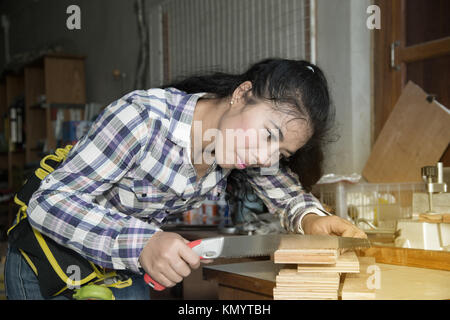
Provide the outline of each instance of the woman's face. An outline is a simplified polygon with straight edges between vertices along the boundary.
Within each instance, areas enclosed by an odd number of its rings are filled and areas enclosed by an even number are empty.
[[[248,167],[270,167],[278,165],[280,158],[285,157],[289,157],[293,154],[306,143],[311,135],[310,127],[305,119],[300,119],[292,115],[277,110],[268,102],[262,102],[257,104],[245,105],[243,99],[237,99],[220,120],[218,130],[220,134],[216,137],[215,150],[215,156],[217,164],[226,169],[244,169]]]

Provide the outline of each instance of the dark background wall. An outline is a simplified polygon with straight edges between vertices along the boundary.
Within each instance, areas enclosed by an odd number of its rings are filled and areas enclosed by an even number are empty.
[[[40,50],[48,46],[61,45],[66,53],[86,55],[86,79],[87,101],[105,104],[111,102],[125,93],[133,90],[134,77],[138,60],[139,42],[138,27],[133,0],[0,0],[0,14],[7,14],[10,24],[10,56],[34,50]],[[77,4],[81,10],[81,30],[67,30],[66,21],[69,16],[66,12],[68,5]],[[5,62],[4,36],[3,29],[0,29],[0,68],[3,69]],[[115,80],[112,75],[113,69],[118,69],[127,75],[123,81]],[[145,0],[145,5],[148,13],[151,4],[159,1],[151,0]]]

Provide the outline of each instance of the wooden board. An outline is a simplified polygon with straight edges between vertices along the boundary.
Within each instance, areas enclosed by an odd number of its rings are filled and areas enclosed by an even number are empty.
[[[431,223],[450,223],[450,213],[446,213],[448,214],[420,214],[419,217],[419,221]]]
[[[280,271],[276,278],[276,286],[273,291],[274,300],[284,300],[323,299],[337,299],[338,295],[338,290],[340,281],[340,277],[339,273],[325,273],[321,272],[311,273],[298,273],[295,268],[285,268],[280,270]]]
[[[401,248],[385,246],[373,246],[370,248],[358,249],[357,255],[360,256],[374,257],[377,263],[381,263],[399,265],[423,268],[437,269],[450,271],[450,252],[446,251],[440,251],[405,248]]]
[[[301,273],[316,272],[329,272],[333,273],[337,272],[342,273],[359,273],[360,271],[359,260],[354,251],[347,251],[346,253],[340,254],[335,265],[327,265],[299,264],[297,267],[297,272]]]
[[[322,273],[318,272],[306,273],[299,273],[294,269],[281,269],[279,273],[276,278],[277,286],[286,286],[290,287],[295,286],[306,287],[310,286],[320,288],[318,287],[323,287],[329,289],[337,289],[339,285],[340,278],[339,273]]]
[[[379,266],[381,271],[381,288],[377,290],[375,299],[388,300],[415,300],[432,299],[436,300],[445,299],[450,299],[450,271],[446,271],[395,265],[377,262],[377,266]],[[237,291],[244,293],[250,292],[260,297],[257,299],[265,299],[272,296],[275,283],[275,279],[281,269],[286,266],[275,264],[271,261],[263,261],[217,265],[209,265],[203,267],[204,279],[217,282],[220,286],[219,290],[226,289]],[[230,294],[226,297],[235,299],[237,297]],[[419,250],[423,252],[427,250]]]
[[[274,288],[273,296],[274,300],[338,300],[338,295],[337,290],[330,292],[311,292],[293,291],[291,292],[279,289],[280,288]]]
[[[277,249],[274,254],[274,263],[293,264],[328,264],[332,265],[336,264],[338,255],[338,249]]]
[[[381,288],[376,291],[376,300],[396,300],[405,299],[435,300],[450,299],[450,271],[446,271],[411,267],[377,263],[381,270]]]
[[[370,277],[374,275],[367,273],[368,267],[371,265],[375,265],[375,259],[372,257],[363,257],[359,258],[361,269],[360,273],[349,274],[345,274],[342,287],[342,291],[340,293],[342,300],[357,300],[376,299],[376,289],[369,286],[368,282],[370,282],[369,276]]]
[[[436,102],[428,102],[426,93],[420,87],[409,81],[403,92],[380,133],[373,147],[369,158],[361,174],[371,183],[396,182],[422,182],[421,167],[436,164],[444,153],[449,144],[450,138],[450,114]]]

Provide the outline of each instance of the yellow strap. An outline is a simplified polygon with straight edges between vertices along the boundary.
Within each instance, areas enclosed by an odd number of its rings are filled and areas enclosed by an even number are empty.
[[[21,208],[24,207],[25,207],[25,211],[27,206],[27,205],[17,197],[17,193],[14,198],[14,202],[20,206]]]
[[[123,288],[127,287],[132,285],[132,280],[133,279],[129,278],[128,279],[124,281],[122,280],[116,282],[116,283],[109,285],[108,286],[108,287],[112,287],[120,289]]]
[[[16,223],[9,228],[7,232],[7,235],[9,235],[10,231],[16,227],[20,221],[26,218],[27,214],[26,213],[27,207],[28,206],[24,205],[20,207],[16,215]],[[19,199],[18,201],[20,201]]]
[[[41,180],[42,180],[50,173],[46,171],[41,168],[39,168],[35,171],[35,175]]]
[[[58,162],[64,161],[72,148],[72,145],[68,145],[64,148],[57,148],[54,154],[51,154],[44,157],[40,162],[40,166],[44,169],[50,173],[54,171],[54,168],[46,164],[46,160],[50,159],[55,161]]]
[[[34,234],[41,248],[55,271],[62,281],[63,281],[68,285],[55,294],[55,296],[66,290],[68,286],[81,286],[96,278],[99,278],[94,282],[98,282],[117,275],[114,271],[109,273],[101,272],[93,262],[89,262],[94,271],[86,277],[79,281],[75,281],[69,278],[59,265],[49,248],[41,233],[32,227],[32,229]],[[65,148],[59,148],[56,150],[54,155],[49,155],[43,158],[40,163],[41,167],[36,170],[35,173],[38,178],[42,180],[55,169],[45,163],[46,160],[51,159],[59,162],[65,160],[65,159],[73,146],[68,144]],[[17,215],[17,223],[19,223],[22,219],[26,218],[27,205],[19,199],[18,199],[16,194],[14,201],[21,206]],[[111,287],[122,288],[130,286],[132,282],[131,278],[124,281],[118,281],[112,284],[106,285],[104,286]],[[37,276],[37,269],[28,256],[23,250],[19,249],[26,260]],[[17,224],[9,228],[8,233],[17,225]]]
[[[74,146],[70,145],[68,145],[64,148],[60,148],[56,149],[55,154],[60,157],[64,159],[65,159],[72,148]]]
[[[63,288],[59,291],[52,296],[56,296],[60,294],[69,288],[67,286]]]
[[[40,246],[50,263],[53,268],[62,281],[63,281],[69,286],[80,286],[94,279],[97,275],[95,271],[90,274],[86,277],[78,281],[75,281],[69,278],[61,268],[47,245],[47,244],[43,238],[42,234],[40,234],[37,230],[33,228],[34,234]]]
[[[21,249],[19,249],[19,250],[35,274],[38,275],[37,269],[36,268],[34,264],[26,253]]]
[[[56,162],[60,162],[62,160],[61,157],[59,157],[55,155],[51,154],[44,157],[40,162],[40,166],[47,171],[51,173],[51,171],[52,173],[55,169],[49,165],[46,164],[46,161],[50,159],[56,161]]]

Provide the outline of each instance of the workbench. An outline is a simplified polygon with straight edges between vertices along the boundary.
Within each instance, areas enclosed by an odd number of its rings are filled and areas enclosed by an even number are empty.
[[[400,248],[389,246],[374,246],[368,249],[357,251],[358,256],[373,256],[381,271],[381,288],[376,291],[376,299],[439,299],[450,299],[450,252]],[[260,300],[273,299],[272,295],[275,284],[275,277],[282,265],[276,265],[267,257],[235,259],[216,259],[213,264],[203,265],[184,280],[177,299],[202,300]],[[189,241],[222,235],[215,228],[203,228],[199,229],[189,228],[170,228],[166,231],[176,232]],[[153,298],[168,299],[163,293],[153,292]]]
[[[450,271],[433,269],[413,266],[406,264],[425,264],[427,260],[420,260],[418,250],[391,248],[385,248],[375,248],[359,254],[367,256],[369,252],[375,256],[377,265],[380,269],[381,279],[381,288],[376,290],[376,300],[430,300],[450,299]],[[203,279],[218,283],[218,299],[223,300],[260,300],[273,299],[272,291],[275,285],[275,277],[283,265],[278,265],[269,260],[207,266],[203,266]],[[430,266],[436,267],[436,261],[450,257],[450,252],[425,252],[428,250],[420,250],[425,257],[432,255],[436,258],[429,259]],[[444,263],[439,269],[444,269],[448,266]],[[415,259],[407,258],[411,254]],[[396,264],[382,263],[384,262],[391,262]],[[390,254],[393,258],[388,258]]]

